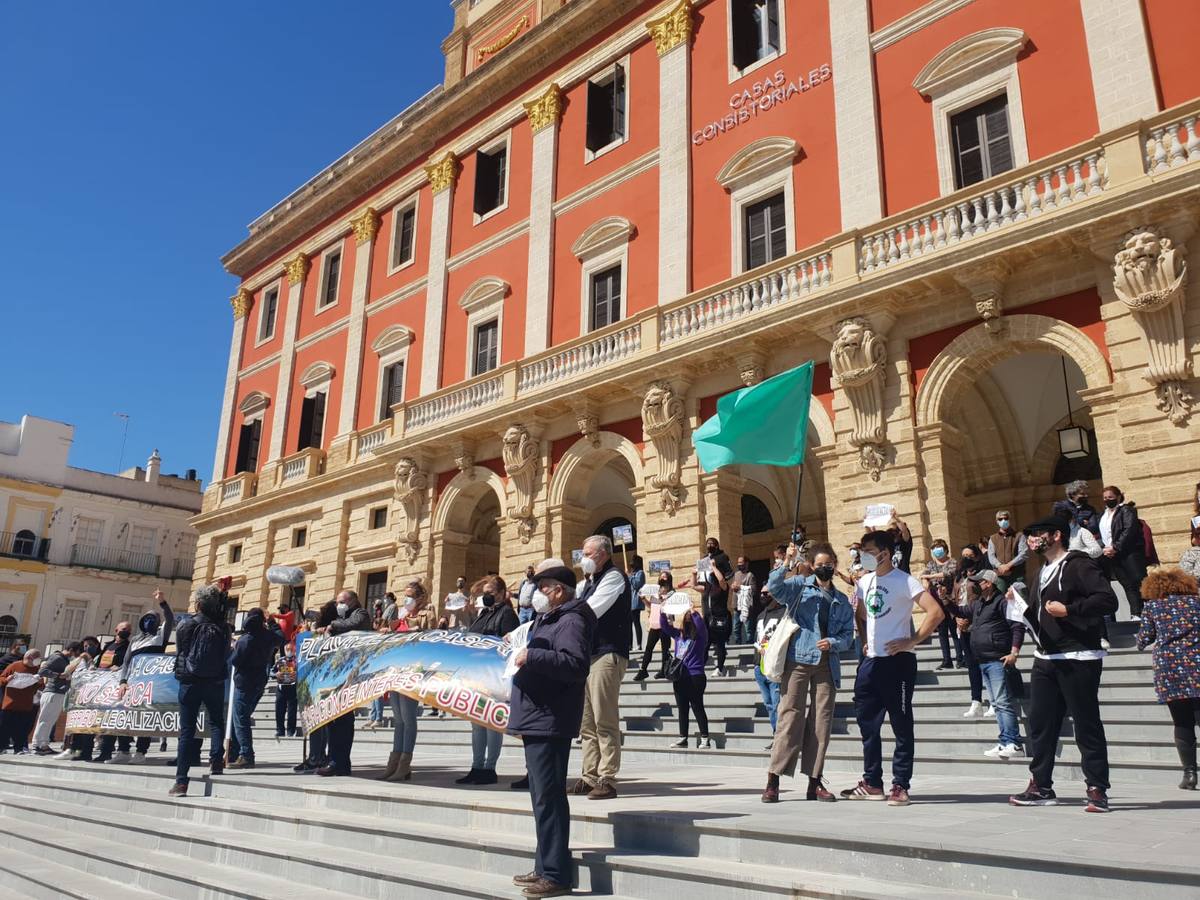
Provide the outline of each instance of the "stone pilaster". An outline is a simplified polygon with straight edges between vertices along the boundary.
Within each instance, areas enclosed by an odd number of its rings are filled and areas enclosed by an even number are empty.
[[[345,442],[355,428],[361,388],[366,315],[365,310],[369,289],[372,250],[382,220],[374,208],[368,207],[350,222],[356,241],[356,251],[346,349],[345,362],[342,372],[342,394],[336,443]]]
[[[553,278],[554,220],[553,208],[557,157],[558,129],[562,108],[562,96],[557,84],[552,84],[541,96],[525,104],[533,136],[528,258],[528,281],[526,311],[525,355],[530,356],[545,350],[549,344],[550,306]]]
[[[1100,132],[1107,131],[1129,122],[1152,115],[1158,111],[1158,101],[1148,39],[1140,0],[1080,0]]]
[[[700,467],[691,439],[691,434],[700,424],[698,400],[690,398],[686,400],[686,412],[678,448],[679,465],[677,486],[678,508],[674,509],[662,502],[662,491],[652,483],[660,471],[659,456],[664,447],[648,439],[644,449],[645,497],[638,510],[639,552],[644,559],[670,559],[677,578],[688,577],[702,552],[705,526],[699,494]],[[677,390],[682,394],[684,389],[681,383]]]
[[[294,368],[295,346],[304,285],[311,268],[311,260],[304,253],[297,253],[286,265],[288,287],[287,306],[281,345],[276,394],[273,404],[273,412],[268,463],[277,463],[285,453],[284,443],[290,402],[292,376]]]
[[[447,284],[447,261],[449,249],[452,205],[455,187],[460,169],[459,161],[449,152],[426,167],[433,196],[430,229],[431,241],[426,296],[420,388],[422,394],[432,393],[440,387]]]
[[[876,113],[876,94],[870,40],[869,0],[829,0],[833,82],[842,228],[847,230],[877,222],[883,215],[881,174]]]
[[[227,373],[217,440],[216,445],[212,482],[221,481],[225,476],[225,469],[230,448],[233,419],[233,411],[237,390],[238,372],[241,367],[246,321],[253,304],[252,294],[245,288],[241,288],[231,300],[234,321],[227,367]]]
[[[745,488],[745,479],[728,469],[721,469],[712,473],[700,473],[698,477],[700,501],[702,505],[701,521],[704,538],[715,536],[731,560],[744,553],[743,538],[743,524],[741,512],[741,498]]]
[[[955,550],[972,538],[963,490],[966,477],[963,467],[962,454],[964,435],[947,422],[938,422],[917,427],[917,443],[925,490],[925,543],[938,538],[946,540]],[[908,521],[909,526],[917,539],[915,523]]]

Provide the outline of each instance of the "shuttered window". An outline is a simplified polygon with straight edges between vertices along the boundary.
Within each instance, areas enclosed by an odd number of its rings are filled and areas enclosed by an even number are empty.
[[[337,299],[340,271],[341,251],[337,250],[327,255],[324,262],[324,274],[320,306],[324,307],[335,303]]]
[[[383,371],[383,388],[381,398],[381,407],[379,413],[379,421],[384,421],[392,416],[392,407],[403,401],[404,362],[397,362],[385,367]]]
[[[264,293],[259,340],[265,340],[274,336],[277,313],[279,292],[277,288],[273,288]]]
[[[326,396],[324,392],[318,392],[311,397],[304,397],[301,411],[300,432],[297,450],[321,447],[325,412],[325,404]]]
[[[1012,169],[1014,164],[1009,128],[1007,94],[951,116],[950,124],[956,188],[962,188]]]
[[[745,207],[745,266],[747,270],[761,266],[785,256],[787,252],[787,227],[784,197],[782,193]]]
[[[416,212],[415,207],[410,207],[402,211],[397,212],[394,228],[392,267],[394,268],[412,260],[414,253],[415,224]]]
[[[235,469],[236,473],[257,471],[261,435],[262,419],[241,425]]]
[[[507,158],[507,146],[501,146],[490,152],[478,151],[476,155],[476,175],[474,201],[474,212],[481,216],[503,205],[505,201]]]
[[[745,69],[756,62],[780,51],[779,0],[731,0],[732,26],[732,45],[734,66],[739,69]]]
[[[589,330],[600,329],[621,319],[621,266],[617,265],[593,275],[591,281],[590,323]]]
[[[492,370],[498,366],[498,320],[492,320],[477,327],[475,331],[475,342],[472,375],[479,375]]]
[[[588,83],[587,132],[586,143],[589,151],[597,151],[625,137],[626,97],[626,80],[624,66],[617,64],[611,73],[601,79]]]

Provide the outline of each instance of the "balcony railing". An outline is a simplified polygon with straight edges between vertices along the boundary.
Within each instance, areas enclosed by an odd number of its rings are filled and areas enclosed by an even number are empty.
[[[20,559],[38,562],[47,562],[50,540],[38,538],[26,532],[15,533],[5,532],[0,532],[0,557]]]
[[[319,448],[306,448],[291,456],[284,458],[279,468],[278,484],[283,485],[295,483],[312,478],[320,474],[324,457],[324,451]]]
[[[193,578],[195,567],[195,558],[175,559],[171,567],[170,576],[172,580],[181,579],[190,580]]]
[[[504,398],[504,375],[494,375],[472,382],[467,385],[416,403],[410,408],[406,421],[406,429],[413,430],[428,427],[493,404]]]
[[[158,575],[160,558],[157,554],[131,551],[125,549],[83,544],[73,544],[70,556],[70,565],[75,566],[149,575]]]
[[[354,445],[354,459],[361,459],[372,455],[387,442],[391,435],[393,422],[389,419],[375,426],[357,432]]]

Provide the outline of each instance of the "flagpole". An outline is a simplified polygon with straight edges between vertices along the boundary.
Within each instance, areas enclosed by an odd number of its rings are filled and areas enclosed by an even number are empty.
[[[803,467],[803,462],[799,464],[798,481],[793,521],[793,526],[791,534],[791,540],[794,540],[798,530],[800,512],[804,470]]]

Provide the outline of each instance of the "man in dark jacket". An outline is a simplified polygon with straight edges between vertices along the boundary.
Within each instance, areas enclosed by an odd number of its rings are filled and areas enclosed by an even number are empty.
[[[329,763],[315,771],[322,777],[336,776],[347,776],[351,774],[351,754],[354,738],[354,714],[352,710],[334,719],[327,726]],[[371,613],[361,605],[357,593],[352,590],[344,590],[337,597],[337,617],[326,627],[325,633],[332,636],[355,631],[372,631]]]
[[[583,716],[584,699],[598,619],[586,600],[576,596],[575,574],[558,559],[544,560],[534,576],[537,586],[532,605],[537,615],[529,635],[528,645],[514,659],[517,670],[512,683],[508,732],[523,739],[537,839],[534,871],[514,878],[514,883],[524,888],[524,896],[542,898],[570,894],[572,884],[569,846],[570,814],[567,790],[567,773],[572,739],[579,734]]]
[[[985,569],[967,577],[977,592],[967,605],[957,604],[948,607],[957,618],[959,627],[967,631],[973,656],[979,666],[983,682],[988,691],[999,729],[998,745],[984,752],[987,757],[1007,759],[1024,754],[1018,721],[1009,690],[1006,669],[1015,665],[1023,642],[1025,627],[1023,623],[1011,621],[1007,618],[1008,605],[1004,596],[1005,585],[994,570]]]
[[[228,766],[232,769],[250,769],[255,765],[251,719],[266,687],[268,672],[276,650],[284,641],[282,634],[267,627],[263,609],[252,609],[246,614],[243,624],[243,633],[235,645],[230,660],[234,671],[233,728],[236,741],[236,757]]]
[[[130,639],[129,646],[121,663],[119,681],[121,698],[125,695],[133,660],[138,655],[164,652],[170,642],[175,620],[173,612],[167,602],[163,591],[157,589],[153,595],[161,612],[148,611],[139,620],[137,634]],[[100,755],[111,754],[115,740],[118,752],[112,756],[112,763],[143,763],[153,740],[147,736],[138,737],[136,744],[136,754],[130,758],[129,751],[133,739],[128,736],[115,737],[107,736],[101,740]]]
[[[97,666],[100,670],[121,669],[124,665],[125,659],[131,645],[132,627],[128,621],[119,622],[115,631],[115,638],[103,647]],[[122,736],[119,749],[117,745],[117,737],[112,735],[100,736],[98,754],[89,761],[97,763],[111,762],[126,763],[133,761],[129,750],[133,740],[127,736]]]
[[[1114,486],[1106,486],[1103,492],[1104,511],[1099,518],[1100,541],[1103,548],[1102,560],[1108,580],[1117,581],[1122,587],[1126,596],[1132,619],[1140,622],[1142,607],[1140,588],[1147,572],[1145,535],[1134,504],[1126,501],[1120,489]]]
[[[1058,805],[1051,779],[1064,713],[1071,714],[1087,787],[1087,812],[1108,812],[1109,769],[1105,731],[1101,722],[1098,695],[1105,651],[1102,647],[1104,617],[1116,611],[1117,599],[1097,562],[1083,552],[1067,550],[1071,525],[1067,519],[1051,516],[1024,528],[1029,548],[1045,562],[1033,584],[1024,616],[1038,644],[1031,679],[1030,743],[1032,748],[1031,779],[1025,792],[1009,798],[1014,806]]]
[[[226,594],[217,585],[208,585],[197,590],[195,600],[196,614],[179,625],[176,641],[175,677],[179,683],[180,730],[176,760],[176,780],[169,796],[186,796],[198,715],[203,706],[208,720],[210,742],[209,751],[211,775],[223,773],[224,710],[229,648],[229,629],[225,619]]]

